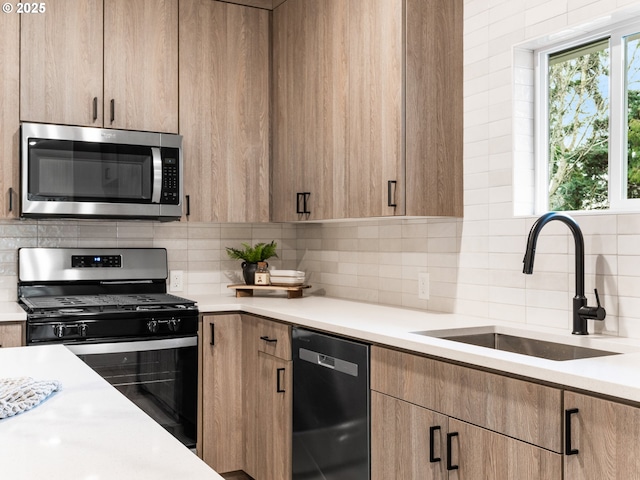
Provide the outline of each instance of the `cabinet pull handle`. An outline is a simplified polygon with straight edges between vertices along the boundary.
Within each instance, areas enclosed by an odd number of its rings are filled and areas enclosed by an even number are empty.
[[[11,212],[13,211],[13,199],[14,191],[12,187],[9,188],[8,211]],[[1,348],[1,344],[0,346]]]
[[[301,197],[302,199],[304,194],[300,192],[299,192],[297,193],[296,194],[296,213],[299,214],[303,214],[304,212],[302,208],[301,207]]]
[[[309,214],[311,213],[309,209],[308,208],[308,204],[307,202],[310,196],[310,192],[304,192],[303,195],[304,200],[303,205],[303,213],[305,214]]]
[[[388,183],[388,206],[391,207],[397,207],[397,204],[392,200],[393,196],[393,188],[397,183],[397,181],[393,180],[389,180]]]
[[[110,122],[113,123],[115,119],[115,100],[113,99],[111,99],[110,104]]]
[[[214,323],[210,323],[211,332],[211,336],[210,345],[215,345],[215,325]]]
[[[447,434],[446,438],[447,446],[447,471],[457,470],[460,466],[452,464],[452,439],[459,436],[459,432],[452,432]]]
[[[98,97],[94,97],[93,100],[93,121],[96,121],[98,117]]]
[[[276,372],[277,382],[277,390],[276,388],[277,393],[285,393],[285,389],[283,387],[282,389],[281,380],[281,373],[284,374],[285,368],[278,368]]]
[[[430,463],[440,462],[441,458],[435,456],[435,433],[441,430],[441,426],[431,426],[429,430],[429,459]]]
[[[189,216],[190,214],[190,195],[186,195],[186,216]]]
[[[273,343],[277,342],[277,338],[275,339],[273,339],[268,336],[261,336],[260,339],[264,341],[269,343]]]
[[[579,450],[572,448],[571,423],[572,425],[571,419],[573,414],[577,414],[580,410],[576,408],[565,410],[565,453],[568,457],[570,455],[575,455],[579,453]]]

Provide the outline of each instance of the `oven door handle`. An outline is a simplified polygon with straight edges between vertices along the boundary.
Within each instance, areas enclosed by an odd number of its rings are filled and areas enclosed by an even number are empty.
[[[67,344],[65,345],[70,351],[77,355],[85,355],[132,352],[151,351],[197,346],[197,336],[189,336],[191,337],[172,338],[166,339],[129,341],[108,343],[97,343]]]
[[[162,159],[161,155],[160,148],[156,147],[151,147],[153,166],[153,180],[152,195],[151,202],[155,204],[160,203],[161,196],[162,182]]]

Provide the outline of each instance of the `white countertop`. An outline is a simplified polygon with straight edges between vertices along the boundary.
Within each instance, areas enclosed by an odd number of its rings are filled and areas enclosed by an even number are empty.
[[[0,349],[0,378],[28,376],[38,380],[60,380],[62,388],[37,407],[18,415],[0,420],[0,477],[13,480],[55,479],[66,480],[174,480],[178,479],[201,480],[218,480],[222,478],[142,411],[63,346],[39,346]]]
[[[496,324],[500,322],[452,314],[419,311],[313,296],[291,299],[280,296],[263,296],[236,298],[231,295],[189,296],[198,303],[201,312],[241,311],[285,321],[295,324],[360,339],[368,342],[395,347],[539,380],[633,401],[640,402],[640,341],[631,339],[601,335],[577,336],[555,330],[505,323],[501,324],[505,333],[523,333],[529,337],[605,350],[628,353],[603,357],[564,361],[555,361],[485,348],[416,334],[410,332]]]
[[[22,307],[16,302],[0,302],[0,322],[17,321],[26,321],[26,313]]]

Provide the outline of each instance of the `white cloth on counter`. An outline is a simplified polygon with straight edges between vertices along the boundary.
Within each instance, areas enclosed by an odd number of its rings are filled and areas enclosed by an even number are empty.
[[[13,416],[28,410],[38,405],[51,395],[55,391],[61,390],[61,383],[55,380],[49,381],[37,381],[30,377],[21,377],[17,378],[0,378],[0,419]]]

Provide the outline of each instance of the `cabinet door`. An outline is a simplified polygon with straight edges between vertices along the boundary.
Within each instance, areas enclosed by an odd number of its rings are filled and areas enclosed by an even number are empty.
[[[189,219],[195,221],[242,222],[263,222],[269,220],[269,126],[270,122],[269,89],[269,11],[208,0],[180,2],[180,132],[183,136],[185,167],[185,191],[189,198]]]
[[[257,425],[257,444],[256,448],[257,464],[256,480],[286,480],[292,478],[292,362],[283,360],[259,351],[258,356],[258,369],[259,375],[257,381],[258,388]]]
[[[578,409],[570,417],[570,421],[566,428],[565,436],[570,433],[570,448],[578,451],[570,456],[565,451],[565,480],[618,480],[640,478],[640,409],[633,407],[585,395],[565,391],[565,408],[569,410]]]
[[[357,218],[375,216],[403,215],[405,211],[403,149],[404,134],[403,115],[403,0],[361,0],[349,3],[349,151],[347,171],[349,199],[348,204],[348,216]]]
[[[29,14],[19,15],[21,21],[20,74],[20,117],[21,121],[94,126],[102,126],[103,76],[103,0],[48,0],[45,5],[46,12],[42,14]],[[3,17],[19,16],[12,14]]]
[[[208,315],[203,317],[200,339],[202,358],[201,366],[202,430],[202,442],[199,447],[204,461],[218,472],[228,472],[242,469],[244,444],[242,423],[243,387],[241,379],[243,371],[242,342],[242,323],[240,315]]]
[[[24,322],[18,323],[0,323],[0,348],[17,347],[25,345],[24,338]]]
[[[113,128],[178,133],[178,0],[105,0],[104,13],[104,126]]]
[[[0,111],[0,170],[2,174],[0,178],[0,218],[10,218],[18,215],[18,202],[17,195],[19,184],[19,92],[20,15],[12,14],[1,14],[0,19],[0,103],[2,107]]]
[[[348,2],[341,0],[326,0],[321,2],[310,1],[284,2],[275,9],[273,15],[274,46],[273,51],[274,86],[273,91],[274,119],[273,129],[272,220],[277,221],[337,218],[346,216],[347,188],[346,166],[347,146],[347,106],[348,84],[347,52]]]
[[[462,480],[491,480],[498,479],[543,480],[558,479],[562,478],[562,456],[539,447],[450,418],[448,434],[451,438],[450,465],[446,468],[455,468],[449,471],[449,479]]]
[[[419,479],[424,480],[447,479],[445,443],[448,422],[445,416],[389,396],[373,391],[371,397],[371,480],[386,480],[390,479],[405,480]]]

